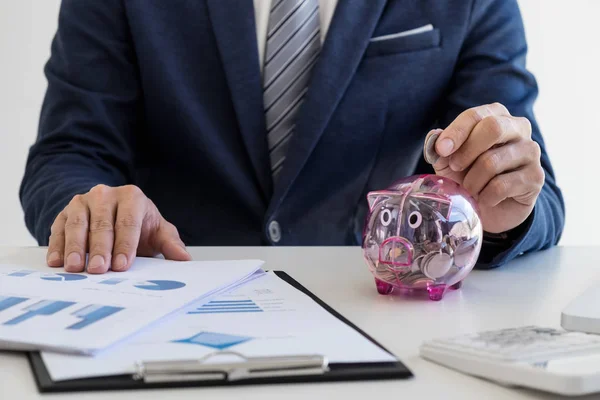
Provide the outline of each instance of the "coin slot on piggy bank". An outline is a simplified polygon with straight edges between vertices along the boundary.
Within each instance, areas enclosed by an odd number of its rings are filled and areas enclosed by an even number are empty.
[[[476,202],[460,185],[450,179],[434,175],[419,175],[403,179],[384,190],[370,192],[367,197],[369,208],[362,244],[364,257],[371,272],[374,276],[378,293],[389,294],[399,288],[404,292],[427,291],[431,300],[441,300],[448,289],[457,289],[476,263],[481,247],[483,231]]]

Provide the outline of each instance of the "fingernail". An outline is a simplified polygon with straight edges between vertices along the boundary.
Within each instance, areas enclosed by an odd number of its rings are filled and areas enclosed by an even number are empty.
[[[438,150],[442,156],[447,156],[452,152],[454,145],[454,144],[452,140],[448,138],[444,138],[444,139],[440,141],[437,145]]]
[[[95,272],[102,270],[103,266],[104,266],[105,260],[103,256],[99,255],[96,255],[92,257],[92,258],[89,262],[88,267],[88,271]]]
[[[48,258],[48,262],[53,263],[54,263],[60,260],[60,253],[56,251],[55,251],[51,253]]]
[[[66,268],[72,267],[76,267],[80,266],[81,262],[81,257],[78,253],[74,252],[68,255],[66,264]]]
[[[124,270],[127,264],[127,257],[123,254],[118,254],[115,259],[114,266],[114,270]]]

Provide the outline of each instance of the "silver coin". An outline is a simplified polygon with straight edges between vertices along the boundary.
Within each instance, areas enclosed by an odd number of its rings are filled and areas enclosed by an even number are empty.
[[[453,258],[449,254],[445,253],[429,253],[425,258],[421,267],[423,273],[428,277],[435,280],[444,277],[449,271],[453,264]]]
[[[440,157],[435,150],[435,144],[442,131],[431,131],[428,135],[425,140],[424,147],[424,158],[429,164],[433,165],[437,162]]]

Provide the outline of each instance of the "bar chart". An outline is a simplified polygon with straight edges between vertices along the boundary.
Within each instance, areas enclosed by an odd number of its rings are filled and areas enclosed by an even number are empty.
[[[51,300],[41,300],[22,308],[23,313],[13,318],[6,321],[1,325],[11,326],[18,325],[37,316],[51,316],[63,311],[68,312],[67,308],[77,304],[76,302]],[[120,307],[91,304],[70,313],[70,315],[78,319],[78,321],[67,326],[65,329],[70,330],[77,330],[85,328],[114,314],[125,309],[124,307]],[[0,296],[0,312],[19,305],[32,299],[22,297],[16,297]]]
[[[118,312],[124,309],[123,307],[118,307],[98,305],[89,305],[71,314],[81,319],[81,321],[67,327],[66,329],[75,330],[82,329],[93,324]]]
[[[221,300],[211,301],[192,311],[189,311],[188,314],[211,314],[234,313],[244,313],[263,312],[263,309],[258,306],[253,300],[246,299],[244,300]]]
[[[8,321],[4,322],[3,326],[4,325],[17,325],[37,316],[47,316],[52,315],[61,311],[66,308],[75,304],[75,302],[63,301],[46,300],[42,300],[24,308],[24,313]]]

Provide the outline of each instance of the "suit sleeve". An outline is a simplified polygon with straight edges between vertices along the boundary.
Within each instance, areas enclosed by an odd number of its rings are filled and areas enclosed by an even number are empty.
[[[116,186],[130,183],[132,178],[133,150],[139,112],[139,82],[134,54],[130,41],[125,13],[120,0],[87,1],[83,0],[63,0],[59,14],[58,28],[51,47],[51,55],[44,69],[48,84],[41,111],[37,139],[30,149],[19,193],[27,227],[40,245],[47,245],[51,226],[56,216],[68,203],[74,195],[86,192],[97,184]]]
[[[444,112],[440,119],[440,127],[446,126],[463,111],[471,107],[497,102],[504,104],[513,115],[528,118],[532,125],[532,137],[542,148],[541,163],[546,175],[545,183],[532,213],[524,223],[513,231],[504,239],[490,239],[486,237],[479,257],[478,268],[492,268],[500,266],[522,254],[546,249],[557,244],[562,234],[565,215],[564,200],[560,189],[557,185],[554,172],[537,122],[534,115],[533,106],[538,94],[538,88],[535,78],[526,68],[527,44],[521,15],[516,0],[475,0],[462,49],[458,59],[452,83],[445,102]]]

